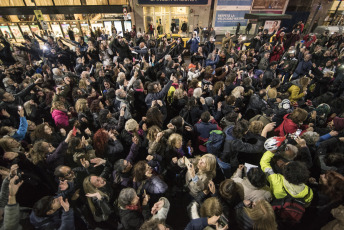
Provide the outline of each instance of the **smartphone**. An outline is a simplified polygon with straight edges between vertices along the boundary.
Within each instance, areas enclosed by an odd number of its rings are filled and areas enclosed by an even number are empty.
[[[24,108],[22,106],[18,106],[18,110],[22,110]]]
[[[77,130],[74,125],[72,135],[75,136],[76,136]]]
[[[187,147],[189,155],[191,155],[191,147],[189,146]]]
[[[188,158],[184,157],[185,164],[188,168],[189,167],[191,166],[191,163]]]

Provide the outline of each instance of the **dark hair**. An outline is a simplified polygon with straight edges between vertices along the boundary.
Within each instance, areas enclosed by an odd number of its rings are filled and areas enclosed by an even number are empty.
[[[207,110],[205,113],[204,111],[201,115],[201,118],[202,122],[209,122],[211,115]]]
[[[247,131],[248,131],[249,123],[247,120],[241,120],[237,122],[236,123],[233,129],[233,133],[232,133],[234,137],[238,139],[242,138]]]
[[[255,168],[251,168],[247,173],[248,180],[249,180],[252,185],[258,188],[260,188],[264,187],[267,183],[266,176],[262,170],[261,168],[257,167]]]
[[[229,113],[225,116],[225,119],[230,122],[236,122],[238,118],[238,113],[237,113],[233,111]]]
[[[280,83],[280,82],[279,78],[276,78],[272,80],[270,86],[272,88],[273,88],[279,85]]]
[[[307,182],[309,178],[309,172],[305,164],[301,162],[296,161],[292,161],[285,165],[283,172],[283,174],[286,180],[291,183],[297,185]]]
[[[231,179],[226,179],[220,183],[219,190],[220,196],[229,201],[231,201],[235,200],[238,196],[238,187],[236,183]]]
[[[56,167],[54,172],[54,176],[59,177],[64,177],[64,175],[60,170],[63,166],[64,168],[64,165],[60,165]]]
[[[51,206],[54,199],[54,197],[52,196],[45,196],[39,200],[34,204],[33,209],[34,214],[38,217],[45,217],[47,216],[47,212],[51,210]]]
[[[147,162],[143,160],[144,161],[141,161],[137,162],[133,168],[133,177],[135,178],[137,182],[140,182],[146,179],[145,173],[146,171],[146,166]]]
[[[181,134],[183,131],[183,118],[181,116],[177,116],[175,117],[169,122],[175,126],[177,131],[180,131]]]
[[[327,166],[331,166],[340,167],[343,165],[344,165],[344,155],[340,153],[331,153],[333,154],[328,154],[325,158],[324,160]]]
[[[297,110],[296,108],[288,118],[292,120],[295,124],[299,124],[301,122],[305,121],[307,119],[308,113],[306,110],[299,108],[297,108]]]
[[[163,115],[160,110],[156,107],[152,107],[147,111],[146,116],[147,120],[146,118],[147,127],[154,126],[152,125],[156,125],[161,128],[163,127]]]
[[[322,185],[322,190],[331,200],[332,201],[342,201],[344,196],[344,176],[334,171],[327,171],[325,175],[325,176],[327,180],[327,184],[323,186]]]
[[[227,95],[226,102],[228,105],[233,105],[236,101],[236,100],[235,96],[231,95],[229,95],[228,97]]]

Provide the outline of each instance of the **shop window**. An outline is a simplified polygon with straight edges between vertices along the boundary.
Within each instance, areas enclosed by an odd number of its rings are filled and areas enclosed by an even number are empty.
[[[35,1],[38,7],[39,6],[53,6],[53,4],[52,0],[35,0]],[[25,0],[26,5],[29,6],[35,6],[35,4],[30,0]]]
[[[86,0],[86,4],[89,5],[108,5],[108,1],[106,0]]]
[[[22,0],[0,0],[0,5],[1,7],[12,6],[25,6]]]
[[[55,5],[81,5],[81,4],[80,0],[54,0]]]
[[[109,0],[109,4],[112,5],[126,5],[127,3],[127,1],[125,0]]]

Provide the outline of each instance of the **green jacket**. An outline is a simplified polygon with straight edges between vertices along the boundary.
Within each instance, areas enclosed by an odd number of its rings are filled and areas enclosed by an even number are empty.
[[[279,174],[275,174],[272,169],[270,163],[271,159],[274,157],[274,153],[270,152],[271,151],[266,151],[261,159],[260,164],[263,171],[267,174],[267,178],[270,184],[270,187],[274,196],[276,199],[280,199],[286,197],[288,191],[288,194],[295,198],[302,199],[307,203],[305,204],[310,204],[313,198],[313,191],[307,185],[303,184],[299,185],[295,185],[290,183],[285,179],[283,175]]]

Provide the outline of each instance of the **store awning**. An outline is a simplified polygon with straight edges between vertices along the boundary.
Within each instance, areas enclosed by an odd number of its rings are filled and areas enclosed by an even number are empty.
[[[277,20],[292,19],[292,15],[284,14],[273,14],[255,13],[246,13],[244,17],[244,19],[249,19],[266,20]]]

